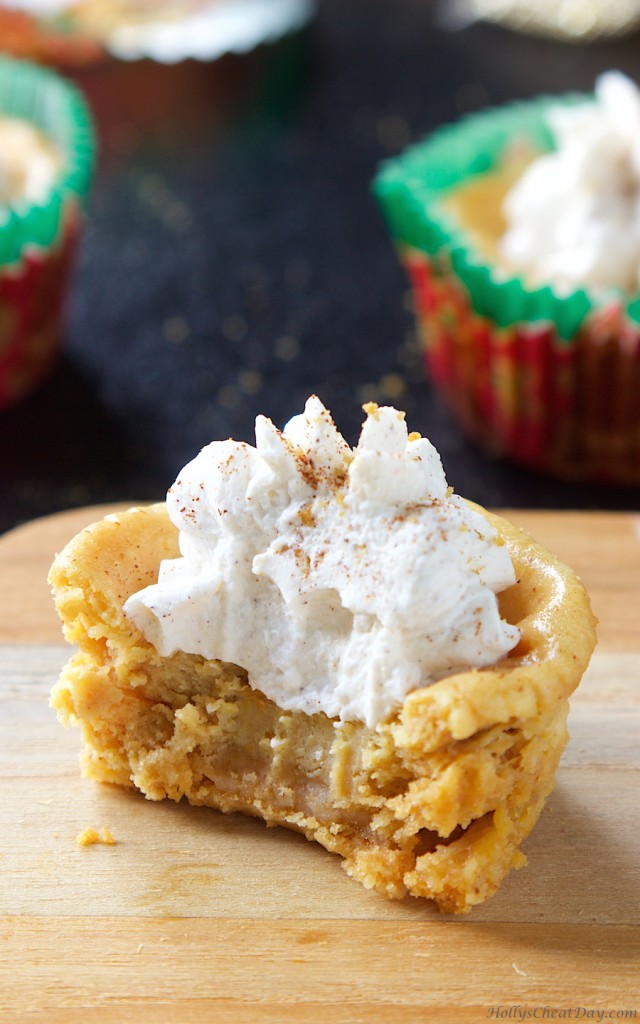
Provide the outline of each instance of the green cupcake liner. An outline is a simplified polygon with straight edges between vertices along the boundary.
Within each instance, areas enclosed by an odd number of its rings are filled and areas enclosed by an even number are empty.
[[[457,185],[499,166],[505,153],[515,142],[523,141],[539,152],[552,151],[554,142],[548,120],[549,108],[593,101],[593,97],[585,94],[568,94],[561,97],[543,97],[481,112],[439,129],[430,137],[381,167],[374,181],[374,191],[385,215],[391,235],[398,244],[417,249],[432,257],[446,251],[456,275],[468,291],[475,311],[503,328],[518,323],[553,322],[561,339],[570,342],[584,321],[601,304],[584,290],[578,290],[568,296],[558,296],[551,287],[528,289],[518,277],[501,278],[468,241],[463,231],[438,209],[439,203],[447,192]],[[621,296],[628,318],[640,324],[640,297]]]
[[[9,58],[0,58],[0,116],[24,119],[44,133],[61,151],[66,165],[44,204],[1,208],[4,218],[0,226],[0,268],[14,265],[20,261],[25,245],[48,249],[60,237],[69,201],[83,207],[92,175],[95,153],[95,140],[91,116],[79,91],[55,73],[44,68]]]

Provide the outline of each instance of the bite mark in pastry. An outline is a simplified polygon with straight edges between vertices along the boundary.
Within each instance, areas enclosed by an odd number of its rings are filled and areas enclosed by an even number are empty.
[[[313,647],[314,666],[295,667],[296,686],[277,691],[280,672],[260,678],[271,647],[266,643],[251,675],[245,669],[202,652],[175,649],[140,610],[146,587],[184,585],[187,555],[201,560],[199,596],[206,602],[211,580],[202,567],[229,555],[229,537],[214,556],[194,536],[180,541],[165,504],[136,509],[93,525],[73,540],[57,558],[49,575],[67,639],[80,649],[64,670],[51,699],[61,719],[83,727],[85,774],[100,780],[138,788],[151,799],[170,798],[254,815],[299,831],[340,855],[348,874],[388,897],[427,896],[445,911],[464,912],[493,893],[510,869],[525,862],[519,847],[532,828],[551,789],[566,736],[567,700],[587,665],[596,638],[587,596],[574,574],[507,521],[455,499],[451,531],[477,528],[481,552],[470,572],[499,584],[484,556],[495,547],[503,570],[507,553],[514,577],[496,598],[504,650],[481,667],[440,667],[429,675],[425,650],[404,640],[403,619],[346,580],[337,581],[332,615],[320,606],[319,627],[334,631],[338,653],[332,667],[344,690],[351,669],[367,693],[363,703],[352,697],[338,699],[315,677],[330,664],[330,648]],[[253,573],[268,573],[266,592],[291,592],[278,611],[282,614],[313,591],[308,576],[325,590],[328,579],[314,574],[309,532],[322,527],[324,499],[348,505],[375,500],[376,480],[386,509],[368,510],[384,519],[395,500],[397,518],[416,517],[404,537],[413,544],[434,516],[444,533],[442,508],[453,500],[433,447],[407,432],[399,413],[370,407],[359,449],[349,450],[318,403],[283,436],[264,420],[266,463],[245,452],[251,471],[234,493],[237,515],[247,514],[242,495],[258,500],[263,543],[272,553],[285,542],[268,534],[275,519],[298,532],[300,552],[282,550],[286,567],[252,553]],[[383,633],[393,654],[396,637],[401,637],[396,676],[404,681],[388,705],[352,656],[366,657],[366,643],[351,648],[340,607],[353,618],[378,615],[401,630]],[[207,514],[228,523],[229,510],[216,503],[221,494],[205,480]],[[299,624],[277,638],[290,657],[300,657]],[[168,499],[172,516],[192,512],[181,483]],[[285,459],[286,502],[273,470]],[[329,712],[309,706],[309,691],[319,703],[334,700]],[[380,654],[380,629],[371,628],[372,647]],[[355,572],[357,556],[341,559],[342,567]],[[237,455],[216,446],[208,458]],[[286,473],[297,465],[306,467],[300,480]],[[415,686],[411,681],[416,663],[425,671]],[[314,444],[324,450],[324,458],[309,458]],[[429,622],[428,607],[415,620]],[[267,493],[275,504],[266,510]]]

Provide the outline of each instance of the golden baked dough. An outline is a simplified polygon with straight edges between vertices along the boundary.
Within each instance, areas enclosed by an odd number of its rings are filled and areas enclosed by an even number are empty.
[[[57,558],[49,575],[67,641],[79,646],[52,693],[52,703],[63,723],[80,724],[84,736],[83,772],[98,780],[139,788],[149,799],[186,798],[194,804],[247,813],[297,830],[341,856],[348,874],[388,897],[418,896],[433,899],[443,911],[465,912],[491,895],[511,868],[526,862],[518,847],[531,830],[554,783],[556,768],[566,740],[567,699],[583,675],[595,643],[595,624],[586,593],[575,575],[509,522],[484,512],[511,553],[519,581],[500,597],[501,613],[522,630],[518,648],[491,669],[462,672],[409,694],[395,716],[375,729],[300,712],[286,712],[248,684],[242,668],[182,653],[162,658],[122,612],[127,596],[156,580],[160,560],[178,556],[177,533],[162,504],[108,517],[79,534]]]

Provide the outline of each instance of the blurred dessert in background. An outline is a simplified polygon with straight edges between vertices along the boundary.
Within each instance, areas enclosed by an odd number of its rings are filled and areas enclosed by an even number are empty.
[[[547,97],[479,113],[441,130],[382,169],[375,187],[411,278],[429,373],[444,393],[466,431],[488,451],[566,478],[639,483],[640,475],[640,263],[640,93],[630,80],[615,71],[600,78],[594,96]]]
[[[567,41],[584,42],[604,37],[626,34],[635,31],[640,23],[640,0],[454,0],[455,17],[471,20],[478,18],[503,24],[512,29],[533,34],[556,37]]]
[[[596,297],[612,290],[630,296],[640,293],[640,93],[629,79],[616,71],[601,75],[595,85],[595,102],[553,106],[547,114],[555,149],[543,155],[523,152],[522,146],[504,154],[501,166],[451,191],[442,203],[485,254],[509,275],[519,274],[528,288],[535,289],[551,284],[557,293],[567,295],[582,287]]]
[[[296,46],[300,32],[314,14],[315,0],[8,0],[0,6],[0,51],[58,67],[73,78],[86,94],[94,111],[104,151],[129,147],[139,134],[161,136],[172,142],[194,133],[209,132],[252,100],[294,94],[303,64]]]
[[[59,341],[61,312],[75,243],[81,226],[81,212],[91,176],[93,161],[93,133],[89,114],[78,92],[51,71],[20,61],[0,57],[0,408],[8,407],[35,388],[54,361]]]
[[[188,59],[213,60],[229,52],[243,53],[295,31],[308,22],[314,10],[314,0],[6,0],[0,7],[0,48],[15,55],[72,65],[92,62],[107,54],[126,59],[147,58],[172,63]]]

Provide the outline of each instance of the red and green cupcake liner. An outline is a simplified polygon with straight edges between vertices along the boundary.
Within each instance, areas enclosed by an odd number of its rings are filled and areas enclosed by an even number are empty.
[[[612,295],[599,302],[582,290],[559,297],[551,288],[529,289],[519,279],[502,275],[486,264],[462,233],[438,207],[444,195],[457,185],[499,166],[504,153],[515,143],[524,142],[540,153],[553,147],[546,114],[550,104],[584,102],[590,98],[571,95],[560,99],[540,99],[478,114],[446,128],[381,168],[374,186],[413,289],[415,309],[429,375],[451,406],[463,430],[489,453],[565,478],[636,484],[640,481],[640,298]]]
[[[58,353],[63,303],[71,268],[73,251],[81,226],[83,208],[93,170],[94,138],[90,115],[79,92],[53,72],[24,62],[3,58],[0,62],[0,116],[18,118],[28,121],[58,148],[63,158],[63,170],[43,204],[17,204],[2,209],[3,219],[0,225],[0,409],[10,406],[35,388],[50,369]]]

